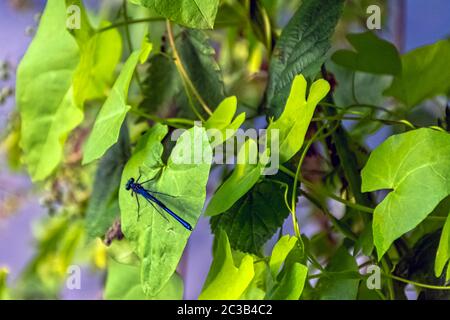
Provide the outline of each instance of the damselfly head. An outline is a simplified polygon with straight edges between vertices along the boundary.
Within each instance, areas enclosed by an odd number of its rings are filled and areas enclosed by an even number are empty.
[[[134,178],[130,178],[126,184],[126,187],[125,185],[126,190],[130,190],[135,181]]]

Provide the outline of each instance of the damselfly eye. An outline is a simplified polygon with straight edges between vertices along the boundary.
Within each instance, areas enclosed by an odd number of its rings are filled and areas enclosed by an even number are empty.
[[[134,178],[130,178],[127,183],[125,187],[127,189],[125,190],[130,190],[132,185],[134,182],[135,181]]]

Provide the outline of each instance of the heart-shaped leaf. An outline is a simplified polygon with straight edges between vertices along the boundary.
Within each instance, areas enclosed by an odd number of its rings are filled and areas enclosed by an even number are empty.
[[[204,128],[195,127],[185,132],[179,137],[166,166],[162,163],[161,157],[163,150],[161,142],[167,133],[168,127],[158,124],[148,131],[140,140],[132,156],[124,168],[119,195],[119,201],[121,213],[122,230],[125,236],[132,244],[141,260],[141,279],[145,295],[155,296],[164,287],[174,272],[180,259],[189,236],[190,232],[170,216],[148,203],[139,195],[140,209],[138,218],[137,200],[125,188],[126,182],[131,178],[137,179],[142,172],[141,182],[150,179],[155,179],[150,183],[144,186],[155,193],[154,195],[170,209],[194,226],[202,212],[206,194],[206,184],[208,179],[211,162],[211,149]]]
[[[355,49],[356,52],[349,50],[339,50],[333,54],[332,59],[334,62],[340,65],[353,70],[376,74],[397,75],[401,73],[401,62],[399,54],[395,46],[389,42],[379,38],[373,33],[373,32],[370,31],[358,34],[351,34],[347,35],[347,39]]]
[[[41,180],[50,175],[62,159],[63,146],[68,134],[83,120],[83,113],[80,107],[76,105],[73,92],[72,81],[80,59],[79,49],[74,38],[66,29],[66,6],[64,1],[58,0],[49,0],[40,21],[39,27],[35,36],[18,68],[17,75],[17,101],[21,118],[21,136],[20,145],[24,153],[24,159],[33,180]]]
[[[373,229],[374,242],[380,258],[387,251],[394,240],[414,228],[429,215],[438,204],[450,194],[450,135],[443,132],[423,128],[390,137],[372,152],[368,161],[362,172],[362,191],[366,192],[384,189],[392,190],[374,210]]]

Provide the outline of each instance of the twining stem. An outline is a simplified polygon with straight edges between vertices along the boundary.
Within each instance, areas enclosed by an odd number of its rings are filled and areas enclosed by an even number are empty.
[[[344,204],[349,207],[351,207],[357,210],[368,213],[373,213],[374,209],[372,208],[357,204],[341,198],[332,193],[325,190],[322,190],[318,191],[316,186],[314,184],[307,180],[301,177],[299,177],[299,179],[306,187],[310,189],[314,192],[319,194],[322,193],[326,196],[330,197],[334,200]],[[295,178],[295,173],[293,172],[289,169],[282,165],[280,165],[280,170],[293,178]]]
[[[299,178],[302,179],[301,171],[301,167],[308,151],[312,144],[320,134],[322,131],[324,127],[323,127],[317,131],[314,135],[308,142],[305,147],[301,155],[297,168],[294,178],[292,194],[291,202],[291,206],[292,210],[291,211],[292,221],[294,228],[294,230],[298,238],[300,238],[300,230],[296,215],[296,210],[297,190],[297,186]]]
[[[384,107],[363,103],[352,104],[347,106],[343,107],[338,106],[332,103],[326,102],[321,102],[321,105],[330,107],[341,110],[347,110],[357,108],[368,108],[385,112],[386,113],[397,117],[397,113]]]
[[[406,279],[387,273],[382,272],[384,273],[381,274],[388,278],[418,287],[435,290],[450,290],[450,286],[441,286],[426,284]]]
[[[173,53],[174,62],[182,78],[186,83],[189,88],[192,92],[207,114],[211,115],[212,113],[211,109],[208,106],[201,96],[192,82],[184,66],[180,57],[175,43],[171,24],[169,20],[166,20],[167,31],[169,40]]]
[[[365,120],[381,122],[386,124],[397,125],[404,125],[412,129],[417,129],[417,127],[407,120],[394,120],[377,118],[369,117],[353,117],[343,116],[337,115],[339,116],[321,117],[314,118],[310,121],[317,122],[317,121],[330,120],[343,120],[358,121]]]
[[[143,112],[140,110],[136,108],[133,107],[129,110],[133,113],[147,119],[160,123],[169,125],[176,128],[181,128],[190,127],[194,126],[194,121],[192,120],[181,118],[167,118],[167,119],[156,116]]]
[[[105,32],[109,30],[133,24],[143,23],[147,22],[164,21],[165,19],[161,17],[152,17],[148,18],[145,18],[130,20],[121,21],[104,27],[97,29],[96,33],[100,33]]]

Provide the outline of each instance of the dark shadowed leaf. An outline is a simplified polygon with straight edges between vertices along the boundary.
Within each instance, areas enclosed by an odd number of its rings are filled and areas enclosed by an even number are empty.
[[[394,78],[391,87],[386,90],[385,94],[396,98],[401,101],[408,107],[414,106],[425,100],[440,94],[446,94],[450,88],[450,70],[449,66],[450,54],[450,40],[443,40],[431,45],[418,48],[402,56],[402,73]]]
[[[208,38],[204,32],[197,30],[183,30],[179,35],[176,44],[178,50],[183,64],[196,89],[208,106],[212,109],[216,108],[226,97],[222,74],[219,66],[215,59],[215,51],[209,42]],[[199,111],[202,108],[198,107]]]
[[[359,71],[376,74],[382,74],[397,75],[401,73],[401,62],[399,54],[395,46],[389,42],[379,38],[373,33],[373,32],[369,31],[364,33],[347,35],[347,39],[355,49],[356,52],[349,50],[339,50],[333,54],[332,59],[335,63],[355,71]]]
[[[157,110],[161,107],[164,107],[176,94],[181,88],[180,79],[176,69],[175,65],[167,55],[157,54],[150,58],[149,62],[149,66],[146,72],[147,76],[143,83],[144,87],[144,98],[140,105],[142,109],[150,112]]]
[[[126,162],[130,156],[131,152],[130,142],[127,124],[125,122],[121,129],[119,140],[105,155],[99,163],[96,175],[92,193],[88,206],[86,214],[86,226],[88,237],[91,239],[97,237],[103,237],[105,233],[112,224],[115,218],[119,217],[118,191],[120,187],[121,175]]]
[[[320,70],[321,65],[325,62],[327,53],[330,47],[330,39],[341,13],[344,1],[340,0],[325,0],[321,1],[311,0],[305,0],[284,29],[274,49],[269,71],[270,77],[267,95],[267,106],[269,115],[279,116],[286,101],[293,81],[295,76],[301,73],[307,78],[312,79]]]
[[[241,198],[229,209],[223,213],[211,219],[211,229],[216,234],[221,228],[227,232],[231,246],[235,249],[260,255],[262,246],[272,237],[285,220],[289,213],[284,200],[285,188],[276,183],[266,180],[255,185],[245,196]]]
[[[354,257],[349,254],[345,246],[341,246],[331,260],[324,271],[332,274],[328,276],[321,277],[316,288],[318,298],[322,300],[353,300],[357,298],[359,283],[360,280],[352,274],[358,275],[358,266]],[[335,276],[333,273],[342,273],[342,276]],[[348,278],[345,276],[348,271]]]

